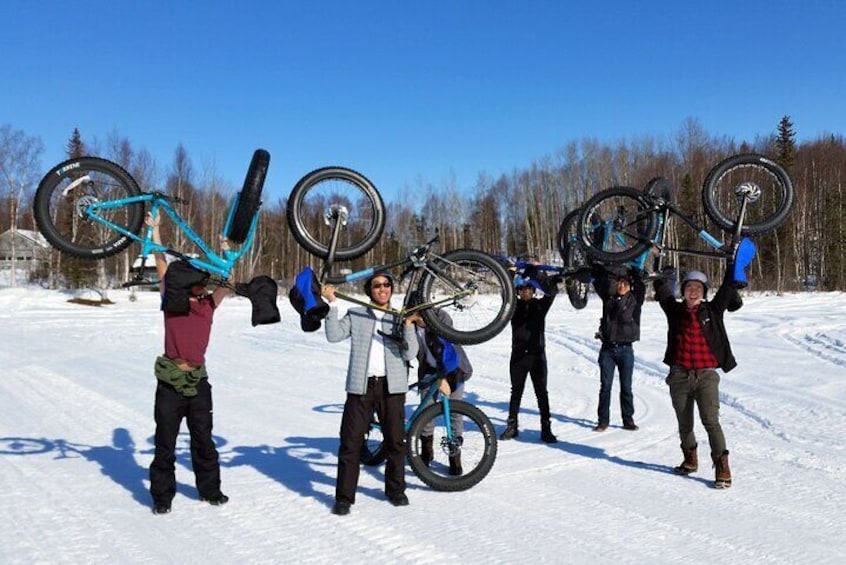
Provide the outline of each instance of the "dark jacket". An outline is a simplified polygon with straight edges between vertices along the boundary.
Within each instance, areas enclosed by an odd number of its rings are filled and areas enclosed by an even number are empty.
[[[732,352],[725,328],[723,319],[724,313],[729,307],[742,302],[738,292],[734,285],[730,283],[724,283],[720,287],[711,301],[703,301],[698,308],[697,314],[703,334],[721,369],[726,372],[732,370],[737,364]],[[656,297],[665,313],[668,321],[667,347],[663,362],[670,366],[675,365],[677,343],[677,339],[681,329],[681,321],[685,313],[686,307],[684,301],[679,301],[673,296],[669,284],[665,281],[658,279],[655,283]]]
[[[616,277],[612,275],[602,266],[593,269],[594,287],[598,295],[603,300],[603,309],[599,333],[603,344],[629,344],[639,340],[640,334],[641,309],[645,298],[646,288],[640,276],[632,276],[633,281],[630,292],[622,296],[616,294]]]
[[[441,340],[431,328],[426,328],[424,335],[425,337],[421,340],[418,333],[419,347],[417,355],[418,365],[418,380],[422,380],[426,376],[430,374],[436,373],[438,369],[437,365],[433,366],[428,359],[427,351],[431,352],[436,360],[443,354],[443,346]],[[467,381],[472,375],[473,369],[468,358],[461,345],[457,344],[451,344],[454,349],[458,359],[457,378],[461,381]],[[450,325],[452,325],[452,321],[449,315],[443,309],[436,309],[435,312],[438,317]]]
[[[526,301],[518,299],[514,314],[511,320],[512,334],[512,353],[539,353],[545,350],[545,318],[557,294],[557,285],[540,272],[533,272],[529,275],[539,283],[545,293],[543,297]]]

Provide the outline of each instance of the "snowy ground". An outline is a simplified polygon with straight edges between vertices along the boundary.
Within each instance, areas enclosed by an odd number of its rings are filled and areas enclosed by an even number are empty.
[[[602,434],[593,433],[598,389],[597,342],[592,339],[600,312],[594,296],[586,309],[575,312],[563,296],[548,315],[549,388],[558,445],[540,444],[536,404],[529,384],[524,398],[519,439],[500,443],[499,456],[488,478],[461,494],[433,492],[408,471],[410,507],[394,509],[382,495],[382,468],[363,470],[357,503],[349,517],[332,516],[337,440],[348,344],[327,344],[322,333],[303,334],[287,301],[279,299],[284,321],[271,327],[250,327],[248,302],[230,298],[218,312],[208,357],[215,398],[216,437],[223,461],[223,489],[232,502],[216,509],[198,501],[186,449],[180,455],[177,472],[179,490],[170,515],[154,516],[149,509],[147,469],[152,457],[153,359],[161,351],[162,331],[157,295],[143,292],[135,303],[122,290],[109,293],[115,305],[98,308],[66,303],[68,296],[45,290],[0,289],[0,460],[0,563],[272,563],[289,562],[446,563],[836,563],[846,551],[846,324],[846,295],[838,293],[748,297],[744,309],[726,318],[739,366],[722,381],[722,422],[731,452],[734,486],[725,492],[709,488],[714,473],[707,463],[691,478],[671,474],[681,455],[661,361],[666,325],[656,303],[644,306],[643,341],[636,346],[635,397],[639,432],[622,431],[616,397],[612,406],[612,429]],[[485,411],[501,431],[507,413],[509,336],[507,331],[490,342],[467,349],[477,373],[468,384],[469,398]],[[696,430],[707,461],[707,437],[699,424]]]

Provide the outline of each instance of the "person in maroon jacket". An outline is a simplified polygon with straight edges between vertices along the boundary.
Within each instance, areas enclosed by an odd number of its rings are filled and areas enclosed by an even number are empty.
[[[163,253],[156,253],[156,264],[163,291],[164,331],[164,354],[158,357],[155,364],[155,373],[158,381],[155,399],[154,415],[156,424],[155,439],[155,455],[150,467],[150,490],[153,500],[153,514],[170,513],[172,500],[176,494],[175,457],[176,443],[182,419],[186,419],[191,438],[190,445],[191,458],[200,500],[215,506],[225,504],[230,499],[220,491],[220,468],[218,454],[212,436],[212,394],[205,367],[205,354],[209,341],[214,313],[229,290],[219,286],[211,295],[206,290],[207,274],[192,267],[182,260],[168,264]],[[152,229],[152,241],[161,245],[159,218],[148,214],[146,222]]]
[[[688,475],[698,470],[697,442],[694,433],[694,403],[698,408],[700,418],[708,435],[712,459],[716,472],[714,488],[729,488],[732,483],[726,440],[719,421],[719,387],[720,377],[716,368],[728,372],[736,366],[723,321],[724,312],[737,310],[742,304],[737,285],[728,274],[711,301],[706,300],[709,287],[707,276],[700,271],[688,271],[683,278],[681,285],[683,301],[676,300],[667,281],[660,278],[655,281],[656,296],[668,319],[667,346],[663,362],[671,367],[666,380],[677,419],[684,461],[673,470],[678,474]]]

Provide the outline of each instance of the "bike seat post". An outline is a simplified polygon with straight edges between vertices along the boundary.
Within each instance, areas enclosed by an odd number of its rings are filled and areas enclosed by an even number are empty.
[[[322,267],[320,277],[322,282],[334,262],[336,252],[342,226],[345,224],[348,213],[345,207],[341,206],[333,206],[325,216],[326,223],[331,227],[331,237],[326,258]]]

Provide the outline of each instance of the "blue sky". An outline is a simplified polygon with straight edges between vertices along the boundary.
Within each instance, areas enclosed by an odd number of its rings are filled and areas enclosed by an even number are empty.
[[[592,138],[609,142],[648,135],[670,140],[688,116],[698,119],[708,133],[747,141],[774,131],[781,116],[791,115],[799,140],[846,131],[846,9],[840,1],[568,1],[388,0],[227,2],[223,1],[59,1],[3,2],[4,31],[0,38],[0,121],[44,141],[44,171],[64,158],[63,150],[74,126],[87,138],[105,139],[114,131],[151,152],[161,167],[169,166],[178,143],[185,145],[197,171],[213,162],[219,175],[239,187],[254,148],[263,147],[273,155],[265,193],[272,198],[285,196],[300,176],[323,165],[346,165],[367,175],[389,198],[424,182],[439,186],[454,178],[461,188],[471,188],[480,172],[497,175],[526,167],[577,139]]]

